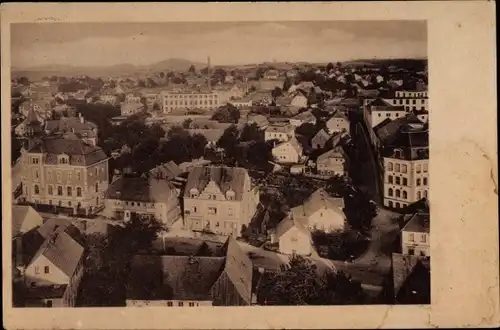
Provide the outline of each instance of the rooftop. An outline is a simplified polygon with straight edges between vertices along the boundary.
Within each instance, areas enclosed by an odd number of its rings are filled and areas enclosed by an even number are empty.
[[[140,177],[122,177],[111,183],[105,195],[105,199],[113,199],[125,201],[143,202],[150,203],[166,203],[170,200],[172,196],[176,195],[175,189],[167,180],[160,180],[154,177],[146,178],[142,176]]]
[[[429,233],[429,225],[430,215],[427,213],[415,213],[410,219],[407,223],[402,230],[404,231],[411,232],[425,233]]]

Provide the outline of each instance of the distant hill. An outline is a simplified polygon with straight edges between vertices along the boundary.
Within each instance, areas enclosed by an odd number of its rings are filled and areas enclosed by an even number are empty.
[[[122,75],[144,74],[150,72],[171,71],[187,71],[192,64],[198,70],[206,67],[206,63],[194,62],[188,60],[172,58],[149,65],[144,65],[122,64],[110,66],[82,67],[63,65],[50,65],[28,68],[12,68],[12,76],[26,76],[28,79],[37,80],[41,79],[42,77],[55,75],[66,76],[87,75],[93,77],[102,77]]]

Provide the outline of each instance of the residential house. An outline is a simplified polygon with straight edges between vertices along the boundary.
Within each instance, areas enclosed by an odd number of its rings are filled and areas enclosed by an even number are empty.
[[[301,93],[296,93],[293,97],[290,104],[293,107],[299,108],[303,108],[307,107],[307,105],[308,101],[306,96],[305,96]]]
[[[328,146],[329,143],[332,137],[325,129],[321,129],[321,130],[317,132],[315,136],[311,139],[311,145],[313,149],[322,149]]]
[[[20,104],[19,109],[20,113],[25,117],[28,117],[28,113],[32,110],[41,117],[42,117],[43,114],[50,113],[51,107],[50,102],[46,101],[32,100],[28,100]]]
[[[144,111],[145,109],[144,104],[140,103],[134,103],[122,102],[120,106],[121,112],[121,116],[130,116]]]
[[[41,126],[44,122],[44,119],[38,116],[33,109],[29,111],[25,120],[15,127],[14,131],[17,136],[22,137],[28,137],[37,134],[41,133]]]
[[[405,117],[407,113],[406,109],[402,106],[393,106],[389,104],[385,101],[381,99],[377,99],[366,106],[364,112],[364,117],[368,127],[372,128],[376,126],[387,118],[393,120],[401,117]]]
[[[275,161],[280,164],[295,164],[301,162],[303,158],[303,149],[301,145],[295,137],[292,137],[290,140],[282,142],[273,147],[272,152]]]
[[[21,148],[21,161],[23,165],[22,181],[23,191],[20,199],[35,205],[51,205],[60,210],[80,214],[93,214],[104,206],[103,198],[108,186],[108,158],[101,148],[84,142],[71,132],[66,134],[30,139],[27,148]]]
[[[273,100],[273,99],[272,95],[270,91],[262,90],[258,90],[247,96],[252,100],[252,105],[262,105],[266,106],[271,104]]]
[[[384,167],[384,205],[391,208],[402,208],[423,198],[428,198],[429,180],[428,168],[429,160],[429,146],[428,129],[427,124],[407,124],[402,126],[390,143],[386,146],[382,152]]]
[[[308,123],[314,125],[316,125],[317,120],[316,118],[311,111],[305,111],[303,112],[298,114],[289,119],[291,125],[298,127],[302,125],[303,124]]]
[[[141,103],[142,98],[142,94],[139,92],[132,92],[125,95],[125,103],[130,103],[134,104]]]
[[[233,99],[228,101],[228,103],[240,109],[242,108],[251,107],[253,103],[251,98],[249,97],[245,97],[243,98],[239,98]]]
[[[151,91],[147,91],[143,93],[146,101],[147,109],[150,110],[154,110],[155,108],[155,103],[160,108],[161,100],[159,92]]]
[[[291,217],[287,217],[278,224],[276,228],[276,236],[278,240],[278,251],[283,254],[294,254],[306,256],[311,255],[314,250],[312,241],[311,232],[300,222],[298,220]]]
[[[221,235],[232,235],[239,238],[243,225],[247,226],[255,213],[259,202],[259,192],[258,187],[253,186],[249,175],[246,169],[238,167],[212,166],[196,167],[189,173],[184,193],[184,225],[186,229],[201,231],[209,231]]]
[[[406,304],[417,305],[415,304],[427,305],[431,303],[430,298],[431,291],[430,288],[430,258],[412,255],[406,255],[394,253],[392,255],[392,277],[390,301],[391,303],[400,304]]]
[[[149,171],[150,176],[153,178],[164,180],[171,180],[177,177],[183,173],[183,172],[180,168],[175,162],[171,161],[168,162],[160,165],[159,165]]]
[[[265,141],[277,140],[281,142],[285,142],[295,137],[295,128],[293,125],[285,124],[272,124],[274,125],[269,125],[265,130]]]
[[[207,140],[207,148],[215,148],[220,138],[224,133],[225,129],[219,129],[215,128],[217,129],[188,129],[187,131],[192,135],[199,134],[204,136]]]
[[[20,236],[37,227],[41,226],[43,223],[43,219],[39,213],[34,210],[31,206],[27,205],[12,205],[12,237]]]
[[[270,69],[271,70],[267,70],[264,74],[264,79],[278,79],[280,76],[280,74],[278,70]]]
[[[100,103],[101,102],[106,104],[107,103],[112,105],[116,105],[118,101],[118,99],[116,95],[112,94],[106,94],[99,96]]]
[[[98,130],[97,125],[90,121],[86,121],[80,112],[78,117],[64,117],[60,119],[56,120],[50,120],[46,121],[44,131],[45,129],[46,134],[67,133],[71,132],[75,134],[78,138],[82,139],[85,143],[96,146],[98,137]]]
[[[280,78],[272,79],[261,78],[258,82],[258,89],[264,91],[271,91],[278,87],[279,88],[281,89],[283,87],[285,79],[284,78]]]
[[[74,307],[75,305],[78,289],[84,270],[83,264],[84,260],[84,249],[79,231],[72,224],[61,225],[48,222],[38,229],[37,235],[45,239],[36,251],[28,264],[22,273],[26,287],[24,294],[25,307]]]
[[[130,307],[152,306],[173,307],[228,306],[248,306],[254,303],[256,299],[252,291],[253,265],[251,261],[236,241],[230,237],[224,246],[225,256],[220,257],[178,256],[163,255],[165,256],[137,255],[132,258],[126,293],[126,305]]]
[[[342,147],[338,146],[324,153],[318,157],[316,162],[317,166],[317,170],[318,174],[322,175],[335,176],[344,176],[347,171],[347,166],[346,155]]]
[[[111,183],[105,195],[105,209],[102,214],[109,218],[121,220],[130,220],[133,216],[148,217],[152,217],[170,228],[181,216],[181,208],[177,196],[177,192],[174,186],[166,180],[161,180],[156,178],[143,176],[139,177],[132,177],[124,176],[118,178]]]
[[[266,116],[262,115],[249,115],[247,119],[247,123],[249,124],[253,124],[254,123],[262,130],[266,130],[269,125],[269,122]]]
[[[214,89],[217,93],[219,97],[219,104],[221,105],[225,104],[233,99],[239,99],[243,97],[247,92],[247,88],[246,84],[234,84],[231,86],[223,85],[214,87]]]
[[[326,127],[330,133],[339,132],[340,132],[344,131],[349,133],[350,129],[350,123],[348,119],[342,112],[338,111],[336,111],[332,117],[326,122]]]
[[[428,213],[422,213],[418,212],[411,216],[411,217],[403,228],[401,234],[402,254],[407,255],[413,255],[430,257],[430,248],[429,221],[430,217]]]

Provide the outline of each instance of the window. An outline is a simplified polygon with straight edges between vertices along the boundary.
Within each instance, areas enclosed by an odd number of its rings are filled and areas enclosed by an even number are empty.
[[[168,303],[167,301],[167,305],[168,307],[172,307],[173,306],[173,302],[169,301]]]
[[[58,186],[57,189],[57,194],[58,196],[62,196],[63,195],[63,191],[62,186]]]
[[[408,182],[407,183],[407,178],[402,178],[402,184],[403,186],[407,186]]]
[[[378,117],[381,117],[381,113],[378,113]]]
[[[183,302],[178,302],[178,306],[181,307],[183,306]]]
[[[67,174],[67,180],[70,181],[72,180],[72,172],[68,171]]]
[[[39,194],[40,193],[39,188],[39,186],[38,185],[34,185],[34,194]]]
[[[388,204],[391,209],[393,206],[393,202],[391,201],[389,201]]]
[[[388,181],[391,185],[393,182],[393,177],[394,176],[390,175],[388,177]]]
[[[426,241],[426,234],[421,234],[420,241],[421,243],[425,243]]]
[[[229,207],[228,210],[228,214],[229,216],[233,216],[234,212],[233,213],[233,208]]]
[[[71,207],[72,205],[71,201],[68,201],[68,206]]]
[[[68,196],[72,196],[72,187],[67,187],[67,194]]]
[[[217,214],[217,209],[214,207],[208,207],[208,214],[213,215]]]
[[[48,193],[49,195],[53,195],[53,188],[50,184],[48,187]]]
[[[423,165],[423,171],[424,173],[428,172],[428,165],[429,164],[425,163]]]
[[[395,203],[395,208],[399,209],[400,207],[400,203],[398,202]]]
[[[53,305],[52,300],[47,300],[46,302],[46,306],[47,308],[51,308]]]
[[[58,182],[61,182],[61,173],[62,172],[58,171],[56,173],[56,178]]]
[[[36,179],[40,178],[39,177],[39,173],[37,169],[33,169],[33,177]]]
[[[415,253],[414,248],[408,248],[408,254],[410,255],[414,255],[414,251]]]
[[[412,103],[415,105],[416,104],[416,100],[414,99]]]
[[[39,164],[39,158],[37,157],[32,157],[32,164]]]
[[[135,206],[135,202],[131,202],[131,206]]]
[[[44,268],[44,272],[45,274],[49,274],[50,271],[49,266],[45,266]]]
[[[419,186],[421,185],[421,180],[422,179],[418,178],[416,180],[416,185]]]
[[[398,185],[400,185],[400,179],[402,178],[398,177],[395,177],[395,183]]]
[[[396,197],[399,198],[400,198],[401,194],[400,190],[398,189],[396,189]]]
[[[76,173],[76,178],[77,180],[81,180],[81,174],[78,170]]]
[[[39,274],[40,271],[39,266],[35,266],[34,268],[35,274]]]
[[[96,176],[99,174],[99,169],[97,166],[95,169],[96,174],[95,172]]]
[[[393,164],[394,163],[390,162],[388,164],[388,169],[389,171],[393,171]]]
[[[421,171],[421,164],[417,164],[416,169],[416,173],[420,173]]]
[[[197,207],[195,206],[193,206],[193,213],[196,213],[197,211]]]
[[[407,199],[408,198],[406,190],[405,192],[404,190],[402,194],[403,198],[403,199]]]
[[[400,164],[395,164],[395,170],[396,172],[400,172]]]
[[[427,190],[424,190],[423,192],[424,198],[427,198],[428,197],[428,193]]]
[[[391,198],[393,195],[393,190],[394,189],[390,188],[388,190],[388,194]]]
[[[194,307],[195,305],[195,303],[193,302],[189,302],[189,307]]]
[[[407,173],[407,165],[403,164],[402,167],[402,173]]]
[[[423,180],[423,185],[426,185],[424,186],[428,185],[428,178],[424,177]]]
[[[79,187],[78,186],[76,190],[77,192],[77,197],[81,197],[82,195],[82,189]]]
[[[98,192],[99,192],[99,186],[98,182],[96,182],[95,187],[95,191]]]
[[[52,178],[52,171],[51,170],[47,170],[47,176],[48,180],[51,180]]]
[[[409,241],[414,242],[414,234],[412,233],[411,232],[408,236]]]

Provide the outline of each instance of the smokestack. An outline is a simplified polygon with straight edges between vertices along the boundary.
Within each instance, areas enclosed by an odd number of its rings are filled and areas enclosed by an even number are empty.
[[[207,71],[208,87],[210,93],[212,91],[211,86],[211,66],[210,57],[208,57],[207,60]]]

